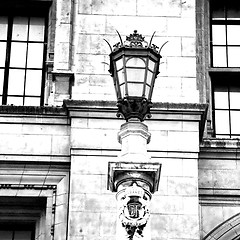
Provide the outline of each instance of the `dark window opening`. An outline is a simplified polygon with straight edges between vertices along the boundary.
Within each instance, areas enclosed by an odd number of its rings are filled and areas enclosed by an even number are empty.
[[[33,224],[7,224],[3,225],[0,225],[0,235],[2,240],[34,240],[35,236],[35,225]]]
[[[37,235],[36,228],[38,223],[42,216],[46,216],[44,213],[46,209],[46,197],[0,197],[0,240],[34,240]]]

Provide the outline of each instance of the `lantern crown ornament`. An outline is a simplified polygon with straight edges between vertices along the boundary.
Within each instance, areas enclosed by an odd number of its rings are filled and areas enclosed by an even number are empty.
[[[111,50],[110,57],[110,67],[109,71],[113,79],[117,98],[117,104],[118,110],[117,117],[123,116],[127,122],[128,120],[133,118],[142,121],[147,117],[151,118],[150,110],[152,103],[151,101],[155,80],[159,72],[160,59],[161,59],[160,51],[165,44],[159,49],[156,45],[152,44],[152,40],[155,33],[152,36],[149,43],[145,40],[145,38],[135,30],[133,33],[126,37],[124,43],[122,39],[118,31],[116,31],[121,41],[112,46],[105,40],[108,44]]]

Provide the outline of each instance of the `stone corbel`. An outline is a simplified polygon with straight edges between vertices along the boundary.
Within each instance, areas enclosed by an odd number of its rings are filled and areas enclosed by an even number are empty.
[[[118,205],[118,220],[123,228],[125,229],[126,237],[127,239],[132,240],[135,236],[144,239],[149,239],[144,236],[144,230],[146,226],[150,216],[149,204],[153,193],[158,189],[161,167],[160,163],[143,163],[113,162],[109,162],[108,175],[108,189],[113,192],[117,192],[116,196]]]
[[[71,99],[72,89],[73,82],[74,78],[74,74],[71,72],[52,72],[52,81],[53,87],[52,85],[53,100],[53,104],[51,105],[57,105],[61,106],[63,104],[63,100],[70,99]]]

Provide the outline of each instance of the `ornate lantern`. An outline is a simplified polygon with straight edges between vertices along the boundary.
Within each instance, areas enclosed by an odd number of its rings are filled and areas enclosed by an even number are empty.
[[[110,58],[110,67],[109,71],[113,78],[116,94],[117,95],[118,117],[122,115],[127,121],[131,118],[136,118],[143,121],[146,116],[151,118],[150,109],[152,106],[151,99],[155,80],[159,72],[159,65],[161,56],[157,46],[151,43],[154,33],[149,44],[144,39],[135,29],[134,33],[126,37],[126,41],[123,42],[119,33],[120,41],[119,43],[115,44],[113,50],[112,49],[109,43],[108,43],[111,49]]]

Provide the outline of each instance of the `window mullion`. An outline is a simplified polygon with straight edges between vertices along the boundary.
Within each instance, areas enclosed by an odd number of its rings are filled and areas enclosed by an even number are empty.
[[[3,89],[2,104],[4,104],[4,106],[7,102],[8,83],[9,71],[10,62],[11,46],[12,31],[13,25],[13,17],[11,16],[9,16],[8,21],[8,26],[7,39],[6,54],[5,67],[4,78]]]
[[[230,100],[230,87],[228,84],[228,105],[229,119],[229,129],[230,139],[232,136],[231,121],[231,108],[230,103],[231,105]]]
[[[27,67],[28,61],[27,63],[28,57],[28,53],[29,41],[29,37],[30,21],[30,17],[28,17],[28,25],[27,36],[27,40],[26,55],[25,68],[24,73],[25,71],[24,77],[24,81],[23,96],[23,105],[25,105],[25,101],[26,89],[26,81]]]
[[[44,40],[43,55],[42,76],[42,83],[41,90],[40,105],[43,106],[44,104],[44,99],[45,83],[45,75],[46,67],[45,60],[47,56],[47,46],[48,26],[47,28],[48,24],[48,18],[49,17],[45,16],[45,20],[44,33]]]

